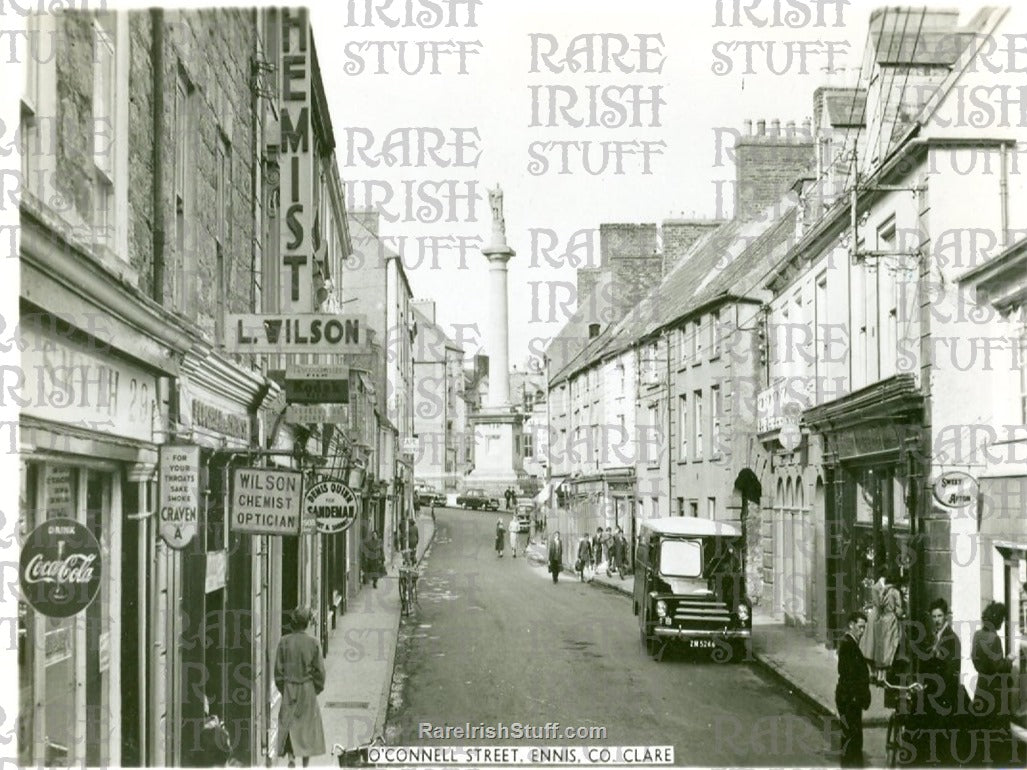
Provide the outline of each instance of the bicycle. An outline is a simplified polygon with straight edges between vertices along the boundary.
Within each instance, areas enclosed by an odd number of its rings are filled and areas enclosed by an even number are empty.
[[[414,605],[419,606],[417,594],[417,584],[419,576],[419,571],[414,561],[411,550],[404,550],[403,555],[403,564],[399,569],[399,587],[401,603],[401,611],[403,615],[409,615],[413,610]]]
[[[891,705],[892,711],[888,721],[885,744],[886,752],[886,767],[891,768],[899,767],[900,757],[906,764],[915,757],[907,757],[911,743],[907,734],[910,728],[910,721],[914,714],[911,696],[921,693],[925,688],[918,681],[908,685],[892,684],[886,680],[880,683],[885,691],[885,706]],[[893,695],[889,697],[889,690]]]

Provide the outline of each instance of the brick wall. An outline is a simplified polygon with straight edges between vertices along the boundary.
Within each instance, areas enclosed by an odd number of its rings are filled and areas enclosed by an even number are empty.
[[[55,146],[55,173],[53,184],[59,199],[52,201],[54,205],[72,225],[83,224],[89,228],[95,220],[93,177],[92,111],[93,89],[93,16],[88,14],[68,13],[60,15],[58,43],[53,44],[56,49],[56,79],[57,131]]]
[[[645,295],[662,278],[663,258],[659,253],[658,227],[653,223],[634,224],[630,223],[608,223],[600,225],[600,249],[602,265],[613,274],[609,293],[614,305],[616,319],[620,318],[640,301]]]
[[[578,304],[582,304],[582,300],[590,296],[593,292],[600,276],[600,268],[579,268],[577,271],[577,284],[576,288]]]
[[[735,188],[735,220],[748,219],[775,202],[815,160],[813,139],[806,130],[797,131],[790,125],[782,132],[778,121],[774,121],[768,132],[764,121],[758,121],[756,133],[739,136],[735,146],[736,179]]]
[[[723,220],[679,219],[668,219],[663,222],[661,228],[663,252],[667,271],[677,263],[700,238],[723,224]]]
[[[153,133],[152,110],[153,98],[151,49],[152,27],[149,13],[141,12],[129,13],[130,57],[129,152],[129,215],[130,221],[128,237],[129,261],[140,277],[140,289],[152,297],[153,290],[153,196],[152,153]]]
[[[229,194],[230,229],[224,247],[223,284],[228,312],[250,311],[254,233],[252,192],[254,119],[250,81],[251,62],[256,48],[256,31],[251,13],[240,9],[165,13],[164,81],[164,176],[163,193],[165,225],[165,296],[176,311],[184,309],[206,334],[213,336],[217,311],[216,237],[220,221],[216,204],[216,149],[222,133],[228,141],[231,175]],[[180,71],[192,86],[190,144],[192,215],[187,225],[190,237],[185,253],[177,253],[175,246],[174,163],[177,134],[174,123],[174,96]],[[134,152],[130,165],[139,163],[143,174],[152,174],[152,145]],[[176,269],[194,273],[184,289],[193,293],[191,306],[175,291]],[[139,88],[149,89],[149,79],[136,78]]]

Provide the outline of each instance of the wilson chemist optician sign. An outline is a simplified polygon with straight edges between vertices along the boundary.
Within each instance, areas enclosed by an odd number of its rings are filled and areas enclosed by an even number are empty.
[[[302,472],[260,468],[238,468],[234,470],[230,515],[230,530],[237,533],[272,535],[296,535],[300,534],[302,493]]]

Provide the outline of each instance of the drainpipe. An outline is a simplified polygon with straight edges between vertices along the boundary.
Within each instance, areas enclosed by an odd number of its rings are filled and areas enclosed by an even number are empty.
[[[1000,172],[999,183],[1000,205],[1001,229],[1001,242],[1004,248],[1009,245],[1009,229],[1008,222],[1009,218],[1008,205],[1008,173],[1007,169],[1008,151],[1008,145],[1004,143],[1000,145]]]
[[[665,348],[666,378],[666,388],[668,423],[667,439],[668,487],[668,516],[673,514],[673,462],[672,458],[673,450],[673,396],[671,386],[671,353],[670,332],[663,334],[666,344]]]
[[[163,204],[162,197],[164,180],[162,159],[164,146],[163,138],[164,78],[164,10],[153,7],[150,11],[151,32],[152,97],[151,102],[152,134],[152,197],[153,219],[152,247],[153,253],[153,285],[151,295],[155,301],[162,304],[164,297],[164,276],[165,272],[164,249],[165,232]]]

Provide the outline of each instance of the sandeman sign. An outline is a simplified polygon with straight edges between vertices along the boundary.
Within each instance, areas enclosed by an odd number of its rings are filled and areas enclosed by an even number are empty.
[[[333,534],[345,531],[355,521],[358,511],[356,497],[350,488],[341,481],[329,479],[315,484],[309,488],[304,496],[304,519],[314,519],[317,531],[326,534]]]

